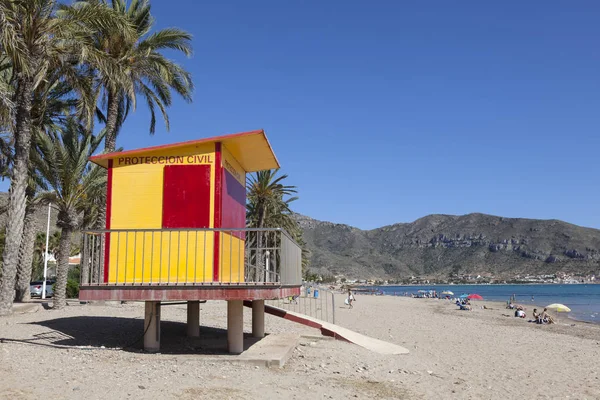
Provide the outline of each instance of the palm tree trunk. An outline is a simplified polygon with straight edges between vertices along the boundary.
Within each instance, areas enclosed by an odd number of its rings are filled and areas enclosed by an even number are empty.
[[[23,235],[21,245],[19,249],[19,260],[17,272],[16,297],[16,302],[25,302],[30,300],[30,284],[32,271],[33,257],[35,246],[35,238],[37,231],[36,222],[34,216],[34,207],[29,205],[26,209]]]
[[[15,117],[15,153],[9,193],[5,247],[3,253],[3,273],[0,285],[0,315],[9,315],[12,311],[19,250],[22,239],[26,204],[26,193],[29,168],[29,155],[31,144],[31,114],[33,81],[28,78],[20,78],[17,85],[16,99],[17,107]]]
[[[57,261],[57,276],[55,289],[53,295],[53,309],[60,309],[66,306],[66,291],[69,262],[69,258],[71,247],[71,239],[73,231],[71,228],[62,227],[59,245]]]
[[[111,90],[108,95],[107,114],[106,128],[105,143],[105,153],[114,152],[116,148],[117,125],[118,121],[119,106],[118,95]]]
[[[119,103],[118,98],[118,94],[111,90],[108,95],[108,97],[106,131],[105,142],[105,153],[115,152],[116,148],[116,143],[118,116],[118,109]],[[92,280],[96,276],[99,283],[104,275],[104,264],[103,259],[105,251],[105,240],[103,240],[100,247],[99,258],[100,262],[96,264],[99,270],[97,273],[92,275]],[[106,229],[106,203],[99,208],[98,224],[97,229]]]

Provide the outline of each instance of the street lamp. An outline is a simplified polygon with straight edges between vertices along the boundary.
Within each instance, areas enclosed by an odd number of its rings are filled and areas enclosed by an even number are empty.
[[[46,297],[46,289],[47,273],[48,253],[49,239],[50,223],[51,207],[51,203],[49,203],[48,206],[48,217],[47,224],[46,241],[44,261],[44,268],[43,281],[41,297],[43,299],[47,298]]]

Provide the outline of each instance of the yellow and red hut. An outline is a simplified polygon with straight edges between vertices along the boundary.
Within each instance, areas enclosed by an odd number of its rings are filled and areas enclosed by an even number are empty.
[[[212,299],[235,301],[268,299],[298,294],[301,282],[300,269],[300,249],[284,231],[275,229],[265,233],[246,229],[246,173],[280,167],[264,131],[260,130],[159,146],[144,148],[94,156],[89,160],[107,169],[106,230],[84,232],[84,249],[82,268],[88,268],[80,292],[81,300],[127,300],[153,302],[152,307],[160,306],[160,301],[181,300],[194,301]],[[279,233],[279,239],[270,241],[269,248],[262,249],[257,235],[270,235]],[[273,275],[255,272],[264,267],[273,271]],[[272,260],[272,266],[264,265],[266,260]]]

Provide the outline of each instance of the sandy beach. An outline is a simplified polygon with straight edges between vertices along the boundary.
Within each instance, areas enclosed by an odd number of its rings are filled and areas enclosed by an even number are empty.
[[[252,399],[261,398],[320,399],[376,398],[381,399],[596,399],[600,398],[600,326],[561,319],[559,324],[540,326],[515,317],[502,304],[476,301],[474,311],[460,311],[449,301],[398,297],[358,295],[354,309],[336,308],[336,323],[366,335],[401,345],[410,350],[409,355],[383,356],[345,342],[319,338],[317,330],[267,315],[266,330],[271,333],[292,332],[305,335],[284,368],[267,368],[210,360],[212,351],[202,344],[211,335],[221,333],[225,326],[225,302],[209,302],[201,305],[202,338],[193,340],[185,337],[185,305],[163,307],[163,351],[160,355],[140,352],[140,341],[123,350],[141,335],[143,303],[92,305],[73,304],[63,311],[41,310],[0,319],[0,399],[138,398],[151,399]],[[244,312],[246,332],[250,332],[251,314],[249,309]],[[341,293],[337,304],[344,304]],[[484,304],[493,309],[481,309]]]

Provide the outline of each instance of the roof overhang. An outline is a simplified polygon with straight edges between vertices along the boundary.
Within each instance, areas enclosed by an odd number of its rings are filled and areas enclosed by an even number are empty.
[[[280,168],[280,165],[265,134],[264,130],[252,131],[177,143],[103,154],[90,157],[89,160],[105,168],[108,168],[108,161],[114,159],[121,157],[142,156],[153,154],[158,154],[162,151],[167,150],[171,151],[180,149],[183,152],[198,145],[221,142],[235,158],[243,169],[249,173],[264,170]]]

